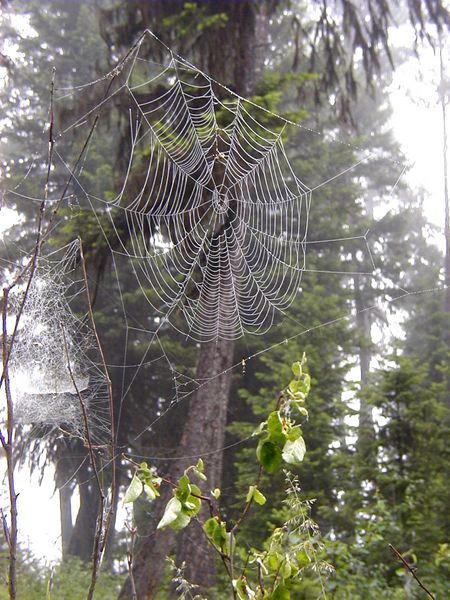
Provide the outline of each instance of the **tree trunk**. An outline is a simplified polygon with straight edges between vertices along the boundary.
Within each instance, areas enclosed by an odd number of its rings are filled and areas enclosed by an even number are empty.
[[[55,485],[59,492],[60,514],[61,535],[62,545],[62,559],[66,560],[68,556],[67,553],[71,537],[73,532],[73,528],[71,504],[71,500],[73,493],[74,486],[71,480],[74,471],[72,466],[73,460],[71,456],[72,451],[67,444],[67,442],[64,438],[57,448],[57,460],[55,464]]]
[[[93,544],[99,510],[99,493],[87,460],[85,460],[82,467],[77,473],[78,487],[80,499],[80,504],[70,541],[67,547],[67,556],[75,556],[84,561],[90,561],[92,557]]]
[[[363,392],[368,382],[372,352],[371,321],[370,313],[364,304],[363,297],[364,292],[358,276],[354,277],[356,319],[358,343],[358,349],[360,368],[360,391]],[[358,434],[357,450],[362,460],[360,464],[364,466],[364,471],[373,466],[373,444],[375,436],[372,406],[368,402],[363,393],[360,393],[360,400]],[[365,478],[364,474],[361,478]]]
[[[443,148],[443,174],[444,196],[445,215],[444,220],[445,246],[445,283],[447,287],[445,295],[444,308],[445,312],[450,313],[450,211],[449,202],[448,179],[448,151],[447,122],[446,107],[448,100],[447,85],[445,79],[443,55],[441,42],[440,49],[440,97],[442,116]],[[450,348],[450,333],[447,329],[447,342]]]
[[[73,532],[72,513],[71,506],[72,490],[68,485],[63,487],[59,488],[60,516],[61,528],[62,550],[62,558],[64,562],[68,557],[68,550],[71,537]]]
[[[199,353],[197,376],[200,386],[192,398],[179,449],[180,460],[175,460],[169,474],[170,480],[176,480],[185,468],[201,457],[205,459],[205,469],[208,479],[204,488],[208,491],[220,486],[228,400],[231,378],[230,368],[233,360],[234,341],[220,339],[216,341],[202,344]],[[277,1],[255,3],[248,0],[208,1],[211,13],[225,12],[229,17],[225,27],[214,32],[208,39],[208,52],[202,56],[202,62],[209,74],[234,88],[242,96],[254,93],[256,80],[262,75],[268,37],[269,17],[276,7]],[[156,526],[172,493],[167,486],[155,506],[147,536],[141,537],[132,571],[138,599],[154,599],[166,563],[165,559],[175,548],[175,533],[171,530],[155,531]],[[182,534],[176,561],[186,563],[186,576],[188,580],[205,588],[213,584],[215,580],[214,556],[204,537],[199,521],[203,521],[205,516],[202,512]],[[122,600],[132,598],[132,585],[129,577],[119,595]]]
[[[234,342],[229,340],[220,340],[204,344],[200,348],[197,374],[200,386],[192,398],[179,449],[180,460],[175,460],[168,476],[172,481],[176,480],[188,466],[196,462],[199,457],[205,457],[205,471],[209,479],[205,484],[205,490],[209,491],[220,485],[222,469],[222,450],[224,443],[228,398],[231,380],[231,373],[225,371],[232,365]],[[175,548],[175,532],[170,529],[154,532],[157,523],[164,511],[165,505],[172,495],[170,487],[165,486],[160,498],[155,505],[155,511],[152,517],[148,536],[143,536],[134,565],[133,574],[138,599],[154,599],[165,565],[165,559]],[[186,562],[186,575],[189,581],[207,587],[213,584],[215,577],[214,558],[208,546],[198,522],[193,521],[182,536],[178,559]],[[131,598],[131,581],[128,579],[120,595],[123,600]]]
[[[223,457],[228,400],[231,381],[231,372],[223,372],[231,366],[233,359],[234,342],[227,340],[220,340],[216,343],[204,344],[200,353],[198,368],[198,379],[207,381],[207,384],[199,388],[191,405],[181,443],[182,452],[188,454],[196,447],[195,455],[205,458],[205,469],[208,479],[205,485],[207,492],[221,485]],[[186,576],[189,581],[206,588],[215,583],[215,556],[207,542],[199,523],[194,521],[183,533],[178,554],[178,564],[186,563]],[[208,509],[204,505],[199,515],[201,523],[209,518]],[[189,458],[183,461],[185,467],[192,463],[195,459]],[[193,560],[194,555],[197,559]]]

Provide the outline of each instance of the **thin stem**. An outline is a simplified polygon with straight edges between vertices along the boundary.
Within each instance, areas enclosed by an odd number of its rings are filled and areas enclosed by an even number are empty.
[[[0,379],[0,388],[4,385],[5,389],[7,416],[7,425],[6,438],[0,430],[0,441],[5,454],[7,465],[7,475],[10,503],[10,525],[8,529],[8,525],[3,517],[3,525],[9,549],[9,563],[8,586],[10,600],[15,600],[17,591],[16,587],[17,545],[18,530],[17,517],[17,495],[15,490],[13,446],[14,416],[14,409],[10,386],[9,371],[9,363],[15,340],[17,336],[19,325],[35,273],[42,244],[42,232],[45,209],[47,201],[54,147],[53,131],[54,125],[54,84],[55,70],[53,70],[50,88],[50,104],[49,127],[48,156],[46,178],[44,188],[44,195],[39,210],[36,237],[33,253],[29,262],[24,268],[3,291],[2,316],[2,373]],[[13,288],[28,271],[28,277],[24,292],[21,299],[15,319],[12,335],[8,338],[7,318],[9,294]]]
[[[134,577],[133,568],[133,559],[135,542],[137,531],[136,527],[131,526],[130,527],[128,523],[124,523],[130,534],[130,538],[129,547],[127,554],[127,563],[130,580],[131,592],[132,596],[132,600],[138,600]]]
[[[416,569],[411,566],[405,559],[402,555],[392,544],[388,544],[389,548],[397,559],[402,563],[406,571],[410,573],[415,580],[419,586],[432,600],[436,600],[435,596],[427,589],[416,574]]]
[[[111,495],[110,506],[105,521],[105,533],[104,538],[105,544],[112,523],[114,502],[116,494],[116,437],[114,407],[112,385],[108,370],[106,361],[97,328],[94,316],[90,293],[85,260],[81,239],[80,240],[80,255],[88,308],[88,312],[91,325],[96,340],[96,344],[100,355],[102,367],[107,386],[108,398],[108,407],[110,426],[110,435],[109,442],[112,465],[111,472]],[[99,551],[104,552],[104,546]]]
[[[250,549],[247,553],[246,559],[244,564],[242,570],[240,577],[244,577],[249,563],[252,552]]]
[[[318,565],[318,558],[311,534],[311,520],[309,517],[309,513],[310,507],[308,507],[307,511],[308,518],[305,517],[305,509],[302,509],[302,523],[300,526],[306,533],[310,546],[311,551],[315,564]],[[298,505],[302,504],[299,495],[299,491],[296,482],[296,477],[292,475],[289,471],[285,471],[286,479],[295,497],[295,500]],[[322,574],[322,569],[318,567],[317,571],[319,578],[321,590],[321,597],[327,600],[327,596]]]
[[[2,318],[2,352],[7,414],[7,429],[6,440],[2,431],[0,439],[5,454],[7,465],[7,476],[10,504],[10,526],[7,525],[6,518],[2,514],[3,526],[6,540],[8,544],[9,556],[8,588],[10,600],[16,600],[16,576],[17,554],[17,536],[18,532],[17,519],[17,495],[15,490],[14,471],[13,446],[14,409],[13,405],[7,361],[12,347],[8,348],[7,331],[7,311],[9,290],[6,287],[3,291]]]
[[[232,534],[236,534],[235,533],[238,529],[248,513],[253,503],[253,497],[251,497],[249,501],[246,504],[242,513],[235,524],[232,529]],[[259,467],[255,485],[258,487],[262,473],[262,465],[259,465]]]
[[[98,470],[94,453],[90,430],[86,404],[78,386],[71,367],[65,331],[63,326],[62,331],[67,364],[70,377],[79,401],[83,420],[90,463],[93,470],[98,490],[100,503],[98,521],[94,540],[94,544],[92,556],[92,567],[91,580],[87,596],[87,600],[92,600],[98,576],[99,567],[101,556],[101,539],[103,531],[103,522],[105,501],[105,497]]]
[[[223,551],[218,548],[206,534],[203,529],[202,523],[198,520],[197,520],[205,536],[207,541],[210,545],[218,554],[224,566],[226,572],[232,584],[233,580],[230,557],[227,556]],[[233,598],[238,598],[235,590],[233,584],[232,585]],[[211,517],[213,516],[213,512],[210,504]]]
[[[44,237],[42,229],[44,220],[45,209],[48,197],[50,178],[54,149],[53,128],[54,130],[54,84],[55,70],[53,70],[50,92],[49,128],[48,157],[46,178],[44,186],[44,195],[39,208],[36,238],[32,255],[30,260],[16,276],[6,289],[10,292],[28,272],[28,277],[23,295],[16,316],[13,330],[10,338],[9,349],[3,362],[3,371],[0,380],[0,389],[5,379],[12,349],[16,338],[20,321],[34,276]],[[47,229],[48,233],[51,224],[50,222]]]
[[[22,313],[27,298],[39,255],[43,244],[48,237],[53,227],[54,220],[65,197],[68,189],[74,179],[75,171],[82,160],[98,123],[104,102],[107,98],[113,83],[132,54],[140,45],[145,34],[142,34],[136,42],[113,69],[101,103],[84,143],[71,169],[61,194],[49,218],[44,232],[43,229],[43,220],[48,197],[50,176],[54,150],[53,132],[54,128],[54,82],[55,70],[53,70],[50,93],[49,145],[47,171],[44,189],[44,196],[40,206],[38,219],[36,240],[33,253],[30,259],[17,274],[8,288],[10,290],[18,284],[25,276],[29,272],[27,283],[18,312],[18,316]],[[17,334],[18,320],[17,317],[11,337],[11,346]],[[0,379],[0,389],[3,384],[5,374],[3,369]],[[5,362],[9,363],[9,353]]]
[[[48,198],[54,149],[54,91],[55,69],[53,69],[50,91],[49,130],[47,170],[44,188],[44,195],[39,208],[36,236],[34,247],[31,258],[17,274],[12,281],[3,291],[2,314],[2,372],[0,376],[0,389],[4,384],[7,410],[7,427],[6,436],[0,429],[0,442],[7,461],[7,476],[10,500],[10,526],[8,527],[5,516],[1,516],[3,527],[9,550],[9,573],[8,584],[10,600],[16,600],[17,525],[17,497],[14,480],[13,437],[14,415],[8,368],[12,350],[17,336],[20,321],[24,310],[36,269],[42,246],[52,229],[54,219],[73,179],[75,170],[81,161],[92,137],[100,116],[100,109],[96,116],[86,139],[71,171],[58,202],[52,212],[44,232],[43,227],[46,206]],[[109,405],[111,420],[111,454],[113,461],[113,473],[111,489],[111,499],[115,497],[115,435],[111,383],[107,374],[106,365],[99,341],[92,315],[92,307],[89,301],[89,312],[103,363],[108,384]],[[15,319],[13,330],[8,340],[7,321],[7,310],[10,291],[27,275],[27,280]],[[143,34],[112,71],[110,80],[105,92],[106,99],[114,80],[119,74],[123,66],[143,39]],[[88,441],[91,460],[100,491],[101,503],[105,503],[95,462],[92,446]],[[105,539],[111,523],[113,514],[113,500],[105,522]],[[96,537],[99,554],[104,550],[100,540],[103,527],[101,523]],[[96,568],[94,568],[92,584],[87,597],[92,598],[95,585],[94,576]],[[83,270],[87,284],[85,266],[83,258]],[[103,519],[103,507],[101,513]]]

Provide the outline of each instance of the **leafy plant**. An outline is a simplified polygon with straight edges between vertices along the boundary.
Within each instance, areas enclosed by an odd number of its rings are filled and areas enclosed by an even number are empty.
[[[295,418],[299,416],[304,420],[309,416],[305,404],[311,384],[309,375],[304,370],[306,358],[292,364],[293,379],[279,395],[277,406],[257,428],[253,435],[260,438],[256,450],[256,457],[259,467],[255,482],[248,487],[242,512],[234,523],[226,520],[220,506],[221,490],[217,488],[206,493],[200,486],[207,481],[202,458],[187,468],[176,483],[159,476],[145,462],[137,465],[130,484],[126,492],[124,502],[131,503],[144,494],[148,500],[153,501],[159,496],[158,488],[163,482],[172,487],[172,498],[167,502],[164,513],[157,526],[159,530],[168,527],[178,531],[187,527],[193,518],[200,518],[201,505],[206,505],[211,516],[202,522],[203,531],[212,549],[220,558],[234,598],[238,600],[282,600],[291,598],[291,591],[302,578],[305,571],[315,565],[316,575],[331,571],[331,567],[319,557],[320,549],[316,541],[317,527],[309,517],[310,503],[300,501],[298,480],[286,470],[288,492],[286,518],[284,525],[270,532],[262,549],[244,547],[239,544],[238,532],[241,524],[253,505],[263,506],[268,500],[259,487],[262,470],[271,475],[282,466],[298,466],[303,460],[306,450],[301,425]],[[181,598],[193,589],[182,575],[182,569],[172,566],[177,569]]]
[[[273,473],[278,470],[283,461],[291,465],[298,466],[303,460],[306,450],[301,428],[291,416],[294,410],[307,419],[309,414],[304,406],[311,384],[309,375],[303,372],[304,359],[300,362],[295,362],[292,366],[292,370],[295,376],[286,389],[280,394],[277,409],[269,414],[267,420],[260,424],[254,435],[262,435],[256,451],[257,459],[267,473]]]

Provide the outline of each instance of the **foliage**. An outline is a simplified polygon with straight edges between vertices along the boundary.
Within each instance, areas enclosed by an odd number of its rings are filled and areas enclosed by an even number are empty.
[[[55,600],[73,600],[85,597],[91,578],[91,565],[74,558],[59,564],[52,566],[43,565],[27,553],[21,553],[18,563],[17,581],[18,585],[17,597],[21,600],[34,600],[38,599]],[[105,568],[100,575],[97,584],[95,598],[99,600],[110,600],[116,596],[122,584],[123,577],[115,573],[109,573]],[[9,596],[6,586],[2,583],[0,590],[0,600],[7,600]]]
[[[174,489],[158,528],[184,529],[198,515],[202,502],[208,506],[211,515],[203,524],[203,530],[223,566],[235,598],[245,600],[250,598],[316,600],[323,597],[338,600],[375,600],[384,595],[399,600],[405,597],[420,598],[420,589],[388,550],[388,544],[409,549],[404,555],[407,561],[418,564],[420,576],[436,594],[444,584],[450,564],[446,528],[442,519],[446,494],[444,488],[429,487],[439,485],[440,477],[430,470],[430,459],[425,448],[431,434],[427,423],[437,417],[445,420],[443,404],[438,401],[439,391],[434,387],[426,393],[426,368],[415,365],[407,358],[399,360],[398,370],[391,368],[380,374],[381,388],[372,388],[373,402],[379,406],[384,398],[396,408],[397,418],[389,418],[379,431],[380,457],[386,467],[379,472],[377,492],[367,496],[366,504],[355,517],[354,536],[351,540],[323,538],[310,515],[313,502],[303,499],[297,477],[285,470],[286,496],[281,506],[277,506],[278,495],[261,483],[261,470],[272,477],[283,461],[288,467],[303,463],[303,433],[292,415],[306,416],[305,401],[309,393],[310,377],[304,370],[304,360],[291,365],[295,377],[279,395],[277,409],[261,422],[254,433],[259,439],[255,456],[261,468],[254,484],[240,490],[245,506],[236,520],[225,518],[220,502],[222,493],[218,488],[207,493],[191,481],[190,472],[204,484],[203,460],[189,467],[176,483],[158,477],[144,464],[138,465],[126,495],[128,502],[142,494],[145,481],[166,483]],[[245,525],[252,505],[259,505],[256,516],[261,527],[263,520],[262,513],[269,506],[270,524],[259,547],[251,541],[252,529]],[[397,443],[404,444],[404,427],[415,438],[414,453],[404,466],[412,474],[399,477],[388,463],[406,459],[406,447],[397,448]],[[434,457],[438,451],[444,458],[435,468],[444,473],[446,468],[445,432],[429,450]],[[181,569],[177,569],[179,589],[195,593],[197,589],[184,579]],[[227,598],[227,584],[222,576],[222,584],[215,592],[216,598]],[[291,452],[292,444],[302,439],[301,452]],[[399,400],[405,407],[404,420],[399,418]],[[418,487],[414,482],[418,478],[424,485]],[[392,440],[393,448],[389,449],[388,438]],[[434,509],[426,507],[430,500]]]
[[[233,524],[224,518],[220,505],[221,489],[215,489],[207,493],[191,480],[191,473],[203,484],[206,480],[202,459],[187,468],[176,483],[154,475],[145,462],[137,465],[131,482],[125,494],[125,502],[133,502],[144,492],[149,500],[154,500],[158,494],[154,484],[166,483],[172,487],[172,497],[168,502],[157,528],[184,529],[199,513],[202,503],[208,505],[211,515],[202,525],[204,533],[210,544],[220,558],[228,576],[234,598],[241,600],[252,599],[282,600],[291,598],[291,590],[313,566],[315,570],[314,580],[332,569],[320,559],[321,546],[316,541],[317,527],[309,516],[309,504],[300,499],[297,479],[287,471],[288,496],[285,505],[285,520],[283,526],[273,529],[260,549],[250,546],[246,539],[246,547],[240,543],[238,532],[242,522],[253,505],[263,506],[268,500],[258,487],[262,468],[270,475],[283,464],[298,466],[303,460],[306,448],[301,429],[294,417],[297,413],[305,418],[308,414],[304,405],[310,389],[310,377],[304,370],[305,358],[292,365],[293,378],[280,394],[276,408],[257,428],[255,435],[261,437],[256,450],[256,458],[260,467],[255,483],[247,488],[244,507],[240,516]],[[184,581],[179,572],[180,581]]]
[[[200,504],[219,506],[226,519],[214,513],[205,523],[205,532],[216,552],[228,561],[233,552],[242,571],[248,558],[245,577],[236,577],[235,593],[245,594],[259,585],[258,569],[267,569],[268,582],[277,570],[292,574],[279,586],[278,597],[286,597],[286,586],[293,597],[314,599],[324,592],[336,600],[421,597],[410,578],[388,553],[387,542],[399,546],[438,597],[445,597],[449,576],[448,455],[448,322],[439,294],[409,298],[401,305],[414,317],[406,322],[406,341],[371,378],[359,396],[376,416],[371,447],[375,461],[365,461],[354,450],[355,429],[349,429],[344,418],[353,412],[342,400],[346,374],[360,346],[368,343],[366,332],[355,333],[341,317],[350,312],[355,281],[361,282],[361,307],[392,299],[392,283],[407,289],[434,288],[441,256],[426,240],[426,223],[409,194],[403,190],[401,207],[371,224],[370,209],[388,201],[393,182],[388,165],[398,153],[385,124],[390,117],[386,99],[378,93],[377,99],[364,98],[350,110],[359,132],[350,131],[349,143],[378,151],[379,157],[361,168],[359,182],[350,176],[334,181],[332,200],[323,187],[314,191],[308,259],[300,300],[291,306],[290,319],[276,325],[266,337],[237,346],[236,357],[253,356],[235,376],[228,434],[232,441],[250,436],[259,420],[257,459],[263,470],[256,482],[253,449],[226,452],[225,483],[202,498],[202,464],[192,465],[173,484],[174,493],[160,527],[179,529],[197,517]],[[134,372],[144,353],[149,363],[158,360],[159,347],[148,352],[146,335],[120,327],[115,299],[123,297],[130,323],[141,324],[155,318],[128,268],[116,259],[121,288],[107,264],[109,250],[98,233],[98,223],[75,185],[55,244],[83,234],[90,273],[97,285],[95,315],[110,364],[128,364],[112,373],[117,413],[122,416],[118,444],[134,454],[171,456],[185,418],[185,402],[170,411],[171,425],[152,427],[135,441],[143,426],[142,417],[166,425],[161,416],[176,393],[171,365],[184,363],[176,377],[193,374],[197,350],[187,348],[180,337],[163,334],[161,339],[168,361]],[[24,14],[38,35],[19,39],[9,23],[4,38],[21,45],[9,95],[1,98],[9,154],[0,165],[11,189],[18,183],[12,168],[22,164],[24,174],[35,160],[37,175],[42,176],[46,148],[37,144],[46,119],[51,68],[55,63],[59,87],[88,82],[107,70],[108,54],[98,40],[98,29],[110,42],[111,58],[136,35],[135,15],[149,10],[149,2],[105,2],[118,8],[102,14],[129,14],[125,32],[114,21],[98,24],[88,3],[56,1],[11,3],[11,10]],[[359,159],[350,147],[328,143],[337,134],[343,140],[346,132],[330,116],[329,101],[352,62],[330,64],[332,78],[326,78],[326,26],[332,38],[341,35],[338,14],[323,11],[313,71],[306,73],[308,55],[298,57],[295,75],[291,71],[292,27],[299,18],[297,56],[314,28],[301,2],[293,2],[290,10],[273,19],[283,35],[273,35],[273,51],[267,60],[275,69],[264,76],[251,99],[271,111],[281,111],[298,123],[315,107],[307,90],[325,91],[326,105],[314,112],[325,135],[306,145],[304,131],[287,127],[286,148],[305,182],[320,183]],[[180,52],[228,84],[233,62],[220,40],[236,40],[237,16],[212,10],[214,3],[179,2],[180,12],[169,14],[172,3],[152,2],[152,18],[159,35]],[[114,169],[109,158],[120,147],[123,161],[129,132],[110,127],[117,115],[114,110],[99,126],[99,133],[78,181],[100,196],[114,197]],[[376,287],[369,278],[344,276],[336,286],[329,277],[313,270],[342,270],[355,264],[367,271],[356,246],[318,244],[320,240],[356,236],[370,227],[370,245],[384,277]],[[287,400],[270,413],[269,402],[290,377],[286,366],[305,349],[313,388],[308,404],[309,420],[302,399],[294,404],[291,397],[299,392],[299,377],[308,389],[302,371],[284,391]],[[83,563],[69,561],[72,571],[55,570],[53,597],[81,597],[85,591]],[[16,258],[16,240],[25,247],[33,238],[27,234],[35,216],[34,205],[7,195],[8,205],[21,211],[25,219],[8,234],[8,261]],[[139,463],[125,501],[139,497],[157,501],[161,481],[146,463]],[[38,566],[29,560],[20,562],[19,597],[46,597],[45,583],[37,573]],[[56,113],[61,128],[87,109],[88,88],[74,100],[64,98]],[[300,465],[304,500],[299,500],[298,483],[290,476],[288,503],[280,508],[285,492],[282,462],[294,469]],[[252,506],[239,526],[239,540],[252,540],[251,557],[230,534],[244,506]],[[40,197],[39,177],[29,176],[21,183],[20,192],[31,197]],[[90,480],[90,474],[68,459],[64,481],[77,471],[80,481]],[[108,592],[101,578],[96,597],[114,597],[118,580],[113,577]],[[411,2],[413,22],[424,24],[423,2]],[[303,329],[306,322],[309,335],[279,345],[279,340]],[[81,140],[75,136],[61,154],[76,154]],[[384,304],[377,321],[381,329],[392,304]],[[189,585],[178,570],[180,593],[190,593]],[[65,169],[54,169],[54,186],[64,181]],[[348,114],[345,94],[338,96],[337,109]],[[320,542],[310,513],[326,535]],[[352,95],[356,79],[351,71],[347,91]],[[274,117],[268,112],[262,126],[273,127]],[[50,442],[50,455],[57,456],[57,442]],[[315,569],[318,563],[326,571],[321,579]],[[130,386],[125,404],[119,394]],[[229,598],[222,585],[217,597]],[[448,17],[442,12],[436,15],[442,24]],[[75,448],[72,454],[79,456],[85,449]],[[358,9],[355,24],[362,27]],[[228,3],[238,10],[244,3]],[[273,351],[260,353],[272,343]],[[329,574],[327,563],[336,569]]]
[[[304,417],[308,418],[308,412],[303,405],[310,390],[310,377],[307,373],[303,373],[303,361],[293,363],[292,369],[295,377],[280,395],[277,410],[270,413],[266,421],[260,424],[255,433],[261,437],[256,450],[257,459],[266,472],[271,474],[277,471],[283,461],[291,465],[298,466],[303,460],[306,450],[301,428],[290,416],[292,411],[297,412]]]

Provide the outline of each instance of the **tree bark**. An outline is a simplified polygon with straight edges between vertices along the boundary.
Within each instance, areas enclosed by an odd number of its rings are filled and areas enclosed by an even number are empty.
[[[67,547],[67,556],[75,556],[86,562],[91,560],[95,533],[99,509],[99,493],[94,481],[92,473],[88,465],[88,461],[85,460],[77,475],[80,504],[70,541]]]
[[[450,313],[450,213],[448,183],[448,149],[447,126],[447,121],[446,108],[448,100],[447,91],[448,84],[446,84],[445,77],[443,55],[441,42],[440,49],[440,98],[442,117],[443,147],[443,175],[444,197],[444,207],[445,212],[444,219],[445,245],[445,283],[447,287],[445,296],[444,307],[445,312]],[[447,342],[450,348],[450,333],[447,329]]]
[[[354,279],[357,334],[359,340],[358,345],[358,349],[360,368],[360,387],[362,393],[367,385],[370,371],[370,365],[372,354],[371,320],[369,312],[364,304],[363,297],[364,291],[357,275]],[[367,400],[361,392],[360,399],[358,434],[357,449],[362,459],[361,464],[364,465],[364,470],[373,466],[373,442],[375,438],[374,424],[372,407]]]
[[[199,355],[197,374],[200,386],[192,397],[187,420],[185,424],[179,448],[179,460],[175,460],[169,474],[170,480],[176,481],[187,467],[196,462],[199,457],[205,457],[205,471],[209,480],[204,484],[207,491],[219,486],[222,472],[222,450],[224,443],[228,398],[231,381],[230,372],[226,372],[232,363],[234,342],[230,340],[220,340],[202,344]],[[134,564],[133,575],[138,598],[148,600],[154,599],[166,563],[165,559],[175,548],[175,532],[170,529],[154,531],[157,523],[164,511],[165,505],[172,495],[171,487],[165,486],[155,506],[155,511],[152,516],[148,535],[142,537]],[[188,580],[203,587],[208,587],[214,583],[215,577],[214,559],[198,522],[194,521],[182,534],[178,560],[186,562],[186,575]],[[121,600],[131,599],[131,582],[129,578],[120,593]],[[200,521],[205,515],[199,514]]]
[[[186,454],[196,445],[196,455],[205,459],[205,469],[208,479],[205,485],[207,492],[221,485],[223,458],[228,401],[231,381],[231,372],[225,372],[231,365],[233,361],[234,341],[220,340],[216,342],[204,344],[200,353],[198,368],[198,379],[208,382],[197,390],[194,402],[191,406],[180,446]],[[198,522],[194,521],[182,533],[178,555],[178,564],[186,563],[186,576],[189,581],[206,589],[215,583],[215,556],[204,535],[202,528]],[[202,522],[209,518],[208,507],[203,506],[198,518]],[[188,467],[195,459],[190,458],[182,461]],[[194,556],[199,558],[192,560]]]
[[[68,486],[59,488],[60,515],[62,547],[62,558],[64,562],[68,557],[68,549],[73,530],[72,515],[71,505],[72,491]]]
[[[72,465],[72,461],[69,450],[63,440],[63,445],[58,447],[58,458],[55,465],[55,485],[59,492],[60,514],[61,535],[62,545],[62,559],[65,560],[68,558],[68,549],[73,530],[71,503],[71,499],[73,494],[73,485],[70,481],[73,474]]]

